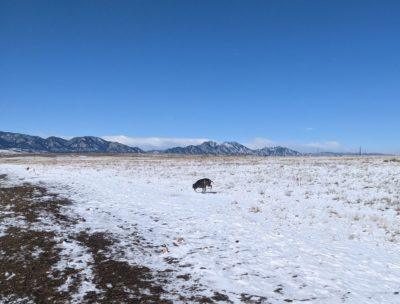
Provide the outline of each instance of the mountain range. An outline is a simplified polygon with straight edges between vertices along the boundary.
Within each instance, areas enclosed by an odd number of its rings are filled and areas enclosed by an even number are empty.
[[[107,141],[101,138],[92,136],[76,137],[69,140],[57,137],[50,137],[45,139],[38,136],[34,136],[23,134],[0,131],[0,150],[9,150],[21,152],[36,153],[158,153],[190,155],[243,155],[266,156],[300,156],[302,153],[283,147],[267,147],[260,149],[253,150],[236,142],[226,142],[219,144],[213,141],[207,141],[199,145],[190,145],[186,147],[178,147],[162,150],[146,152],[136,147],[131,147],[120,143]]]
[[[106,141],[98,137],[89,136],[81,137],[75,137],[69,140],[57,137],[50,137],[46,139],[41,138],[41,137],[15,133],[5,132],[0,132],[0,149],[34,153],[46,152],[57,153],[138,153],[143,153],[141,149],[134,147],[130,147],[119,143]]]
[[[302,153],[283,147],[274,147],[270,148],[266,147],[262,149],[253,150],[243,145],[236,142],[226,142],[219,144],[213,141],[207,141],[199,145],[192,145],[185,147],[177,147],[164,150],[164,153],[176,154],[199,155],[244,155],[267,156],[300,156]]]

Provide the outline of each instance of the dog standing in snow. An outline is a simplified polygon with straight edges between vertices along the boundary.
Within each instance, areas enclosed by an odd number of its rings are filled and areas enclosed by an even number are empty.
[[[194,183],[193,186],[194,191],[196,191],[197,188],[202,188],[202,192],[206,192],[206,187],[210,187],[212,190],[212,186],[211,184],[213,181],[207,178],[203,178]]]

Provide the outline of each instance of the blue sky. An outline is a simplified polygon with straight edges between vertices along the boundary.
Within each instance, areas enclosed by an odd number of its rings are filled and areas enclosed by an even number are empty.
[[[233,140],[253,146],[282,144],[302,150],[358,150],[360,146],[368,152],[400,153],[398,114],[400,110],[400,1],[339,0],[213,1],[144,1],[21,1],[0,1],[0,130],[48,136],[78,136],[85,135],[108,136],[130,144],[141,143],[167,145],[191,143],[205,139],[220,141]]]

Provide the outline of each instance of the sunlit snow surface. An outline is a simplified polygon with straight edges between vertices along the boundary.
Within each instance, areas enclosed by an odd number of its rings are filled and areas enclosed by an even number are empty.
[[[117,258],[159,270],[172,268],[177,274],[190,275],[189,281],[173,280],[165,289],[190,293],[190,286],[203,286],[203,295],[210,296],[215,291],[228,295],[232,302],[241,303],[244,294],[268,299],[268,303],[281,303],[285,300],[313,303],[400,303],[400,188],[400,163],[387,161],[383,158],[209,158],[194,157],[186,158],[153,156],[141,157],[81,157],[61,156],[57,157],[18,157],[0,159],[0,174],[8,174],[10,181],[21,182],[42,183],[52,190],[73,200],[71,211],[87,220],[76,225],[77,230],[105,231],[116,236],[125,255]],[[204,194],[193,192],[192,184],[203,176],[214,180],[212,192]],[[147,241],[148,248],[137,249],[131,242],[133,233],[137,233]],[[178,263],[167,263],[173,257]]]

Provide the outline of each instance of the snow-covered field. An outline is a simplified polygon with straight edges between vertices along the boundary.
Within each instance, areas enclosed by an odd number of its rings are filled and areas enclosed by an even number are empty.
[[[8,174],[8,184],[27,182],[44,186],[71,199],[75,203],[64,210],[85,219],[72,228],[78,231],[105,232],[112,234],[118,242],[115,246],[115,258],[159,270],[171,269],[171,276],[185,279],[168,280],[165,287],[174,302],[180,303],[173,295],[196,293],[211,297],[217,292],[227,296],[233,303],[272,303],[295,302],[324,303],[400,303],[400,163],[383,158],[286,158],[125,156],[95,156],[21,157],[0,157],[0,174]],[[80,244],[66,243],[62,251],[64,258],[58,265],[61,269],[67,265],[82,270],[86,279],[75,296],[77,302],[87,292],[99,289],[91,282],[90,255]],[[203,176],[214,180],[212,192],[201,194],[193,191],[192,184]],[[132,242],[133,235],[146,241],[144,246],[138,247]]]

